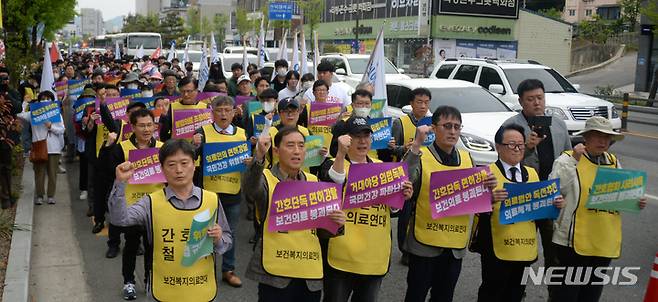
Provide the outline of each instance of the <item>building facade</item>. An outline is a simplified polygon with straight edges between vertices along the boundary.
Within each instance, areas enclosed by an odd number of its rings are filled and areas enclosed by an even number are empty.
[[[572,23],[578,23],[584,20],[591,20],[596,14],[607,20],[615,20],[620,18],[621,12],[621,8],[617,0],[566,0],[564,9],[562,13],[562,19],[567,22]]]
[[[88,35],[91,36],[95,36],[104,34],[104,24],[101,10],[90,8],[81,8],[80,13],[80,19],[79,30],[80,28],[79,35],[84,36]]]
[[[151,14],[158,14],[162,6],[162,1],[160,0],[137,0],[135,1],[136,7],[136,11],[135,9],[136,14],[145,16]]]

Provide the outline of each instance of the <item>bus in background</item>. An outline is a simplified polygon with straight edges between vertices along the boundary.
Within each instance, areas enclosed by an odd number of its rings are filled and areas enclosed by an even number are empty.
[[[133,32],[131,33],[122,33],[102,35],[94,37],[90,48],[95,49],[101,49],[105,50],[109,49],[114,50],[117,40],[123,52],[133,56],[134,56],[139,48],[143,46],[145,55],[150,55],[158,48],[162,49],[162,39],[160,33],[140,32]]]

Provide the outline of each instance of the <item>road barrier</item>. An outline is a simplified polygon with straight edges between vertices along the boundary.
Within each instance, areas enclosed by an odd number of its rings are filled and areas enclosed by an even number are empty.
[[[617,110],[621,110],[622,127],[622,131],[626,131],[628,122],[636,123],[654,126],[658,126],[658,108],[647,106],[630,105],[630,102],[644,102],[647,104],[651,104],[653,100],[645,98],[631,97],[629,93],[625,93],[621,96],[617,95],[605,95],[589,94],[590,96],[606,100],[614,103]],[[653,116],[649,119],[645,118],[639,118],[631,113],[640,113]]]

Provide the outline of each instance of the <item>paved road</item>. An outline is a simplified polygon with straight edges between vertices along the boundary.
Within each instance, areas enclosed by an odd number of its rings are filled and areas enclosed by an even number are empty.
[[[569,81],[574,84],[581,84],[580,92],[587,93],[593,93],[597,86],[604,87],[610,85],[614,88],[622,87],[634,83],[635,75],[635,69],[637,56],[637,52],[629,52],[618,60],[602,68],[590,73],[573,76],[568,78]]]
[[[80,290],[85,290],[84,297],[93,297],[88,301],[121,301],[121,258],[109,259],[104,258],[107,237],[94,235],[90,231],[92,226],[89,218],[85,217],[86,203],[78,200],[77,179],[77,162],[67,166],[69,172],[59,182],[58,198],[69,198],[71,202],[62,202],[52,207],[59,207],[58,219],[49,219],[48,224],[36,227],[46,233],[47,229],[64,227],[65,231],[71,230],[72,236],[67,237],[74,243],[64,249],[55,249],[65,255],[54,255],[43,248],[58,242],[56,236],[35,236],[35,247],[43,246],[41,251],[33,256],[33,264],[38,263],[40,267],[58,267],[61,257],[69,259],[74,255],[80,258],[70,275],[61,278],[72,279],[66,284],[75,284],[78,279]],[[658,200],[651,200],[651,205],[639,215],[625,215],[623,225],[624,232],[622,257],[618,260],[614,261],[613,265],[640,266],[638,286],[606,286],[602,301],[639,301],[643,296],[649,274],[649,269],[655,255],[658,241],[658,223],[655,219],[658,215]],[[624,141],[613,146],[612,150],[619,155],[621,162],[625,168],[646,170],[649,176],[649,194],[658,195],[658,147],[658,139],[629,135]],[[472,301],[476,299],[477,287],[480,282],[480,266],[478,254],[468,253],[464,260],[462,273],[456,290],[455,301]],[[382,285],[380,301],[402,301],[406,287],[405,277],[407,269],[398,263],[400,252],[394,247],[390,271]],[[40,287],[48,282],[58,284],[57,280],[42,277],[34,279],[41,281],[32,285],[32,291],[37,301],[72,301],[65,298],[77,289],[69,287],[48,286],[47,291]],[[243,278],[244,286],[240,289],[230,288],[224,284],[220,285],[218,301],[256,301],[257,288],[256,284]],[[247,240],[252,233],[251,225],[246,219],[242,219],[237,236],[238,275],[242,276],[252,252]],[[526,301],[546,301],[545,286],[528,286]],[[138,263],[138,281],[140,300],[144,302],[143,271]],[[55,213],[47,206],[36,207],[35,217],[44,217]],[[534,266],[542,264],[541,258]],[[138,262],[142,262],[143,257],[138,257]],[[86,301],[79,297],[75,301]],[[42,222],[35,219],[37,224]],[[37,273],[33,270],[33,277]]]

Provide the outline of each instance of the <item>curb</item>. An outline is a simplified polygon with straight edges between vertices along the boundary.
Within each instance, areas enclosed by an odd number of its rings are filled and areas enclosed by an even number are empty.
[[[626,45],[625,44],[621,44],[615,55],[611,58],[603,62],[596,65],[585,68],[571,72],[565,75],[566,79],[567,78],[574,76],[591,71],[599,69],[608,65],[612,63],[622,57],[624,53]]]
[[[23,193],[17,203],[15,225],[19,228],[13,231],[5,279],[5,284],[2,302],[16,302],[29,301],[29,281],[32,240],[33,215],[34,205],[33,199],[34,195],[34,172],[32,164],[26,159],[24,167],[22,179]]]

